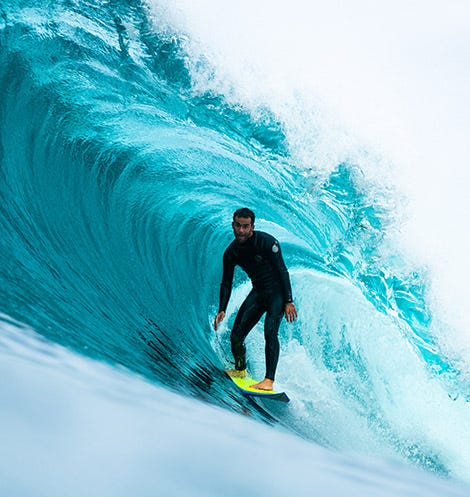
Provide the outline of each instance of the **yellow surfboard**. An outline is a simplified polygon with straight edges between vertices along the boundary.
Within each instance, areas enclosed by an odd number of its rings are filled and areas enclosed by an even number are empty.
[[[252,388],[252,384],[253,385],[259,382],[247,376],[243,378],[233,377],[227,372],[227,374],[244,395],[252,397],[260,397],[268,399],[276,400],[288,403],[290,400],[285,392],[278,392],[273,390],[269,391],[258,389]]]

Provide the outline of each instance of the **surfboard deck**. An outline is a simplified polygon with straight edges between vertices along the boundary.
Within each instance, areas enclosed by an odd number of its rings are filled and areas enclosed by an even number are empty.
[[[279,392],[274,390],[270,391],[262,390],[250,387],[258,382],[248,376],[241,378],[233,377],[226,371],[227,376],[230,378],[241,391],[242,394],[251,397],[257,397],[280,401],[286,403],[291,401],[285,392]]]

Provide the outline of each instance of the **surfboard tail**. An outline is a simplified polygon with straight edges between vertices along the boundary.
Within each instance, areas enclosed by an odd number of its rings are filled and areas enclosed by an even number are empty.
[[[264,398],[283,402],[287,404],[290,400],[285,392],[280,392],[273,390],[264,390],[252,388],[252,386],[258,382],[247,375],[248,376],[242,377],[235,377],[230,374],[226,372],[230,378],[240,390],[242,394],[249,397],[253,397]]]

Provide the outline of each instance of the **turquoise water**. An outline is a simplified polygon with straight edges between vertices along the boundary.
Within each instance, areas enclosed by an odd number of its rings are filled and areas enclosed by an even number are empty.
[[[330,448],[401,460],[442,476],[470,481],[468,410],[469,383],[452,357],[447,357],[430,331],[432,317],[426,300],[427,276],[418,269],[412,271],[400,252],[382,248],[394,218],[387,193],[371,192],[358,164],[335,163],[328,174],[299,168],[290,152],[284,127],[267,108],[255,118],[245,108],[228,103],[221,93],[194,91],[182,40],[155,25],[144,2],[8,2],[2,4],[0,67],[0,175],[1,206],[0,271],[1,312],[53,342],[88,357],[129,370],[162,387],[252,416]],[[247,204],[257,213],[257,228],[272,232],[281,242],[300,315],[295,325],[281,327],[281,360],[277,379],[293,399],[288,410],[268,405],[247,404],[230,387],[222,372],[227,363],[227,322],[218,337],[210,329],[218,298],[222,251],[231,238],[230,223],[232,210]],[[262,335],[255,330],[248,341],[252,374],[262,374]],[[248,288],[240,272],[229,311],[228,325]]]

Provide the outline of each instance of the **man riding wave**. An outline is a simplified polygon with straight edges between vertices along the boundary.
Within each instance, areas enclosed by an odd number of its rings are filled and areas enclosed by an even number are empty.
[[[251,279],[253,287],[238,311],[231,334],[231,347],[235,362],[235,369],[228,372],[231,376],[246,377],[246,349],[244,343],[246,336],[266,312],[264,325],[266,370],[265,379],[251,387],[263,390],[273,390],[274,379],[279,357],[279,347],[278,331],[283,315],[290,324],[297,318],[297,311],[293,300],[289,274],[284,262],[278,241],[272,236],[264,232],[254,230],[255,213],[247,208],[242,208],[234,211],[232,226],[235,237],[223,254],[223,273],[220,291],[219,310],[214,322],[215,331],[224,317],[231,293],[235,266],[240,266]]]

